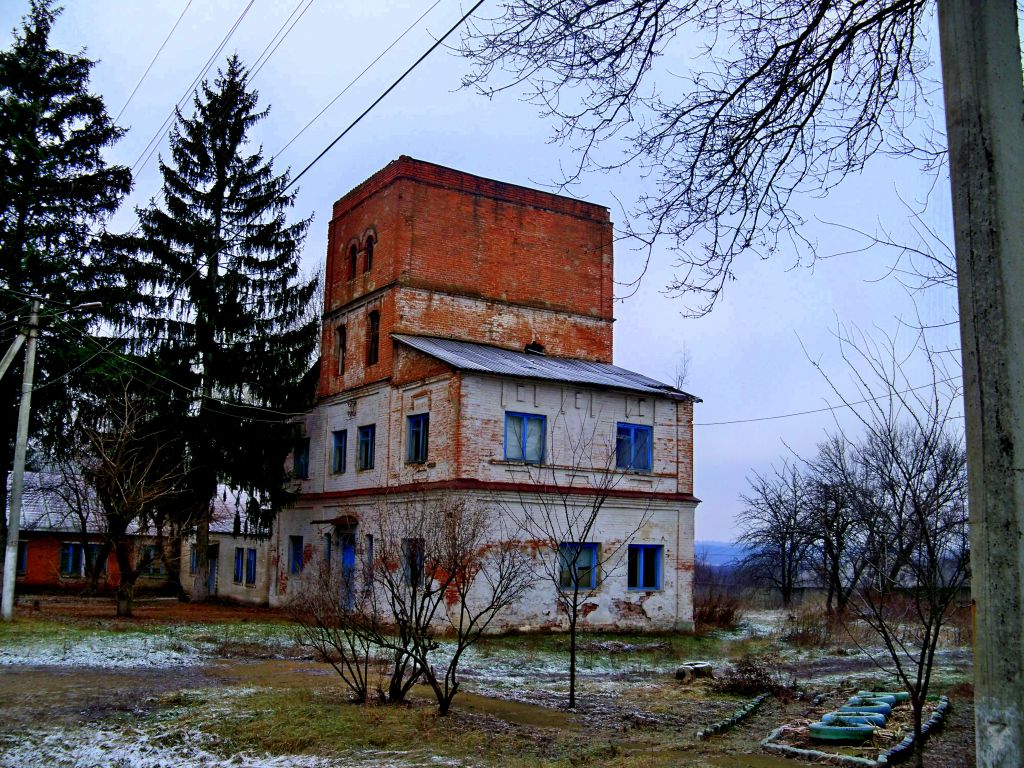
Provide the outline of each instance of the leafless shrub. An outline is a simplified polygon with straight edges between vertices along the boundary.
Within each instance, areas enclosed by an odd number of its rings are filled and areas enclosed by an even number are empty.
[[[717,692],[748,696],[754,696],[766,692],[786,698],[795,687],[795,681],[780,671],[781,659],[776,653],[767,654],[745,655],[734,661],[726,671],[714,680],[713,687]]]

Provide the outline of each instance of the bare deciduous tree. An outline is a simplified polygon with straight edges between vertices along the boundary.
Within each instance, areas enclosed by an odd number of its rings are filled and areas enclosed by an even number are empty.
[[[496,518],[493,509],[453,495],[413,494],[385,499],[374,510],[372,555],[364,550],[363,569],[323,569],[299,589],[291,607],[302,629],[303,640],[334,666],[358,701],[367,700],[374,651],[388,657],[387,690],[378,686],[379,698],[393,703],[403,701],[412,685],[421,679],[433,690],[441,716],[447,714],[460,687],[459,666],[466,650],[479,640],[502,612],[525,592],[533,576],[517,536]]]
[[[558,610],[565,616],[569,648],[569,708],[576,707],[578,632],[601,582],[623,567],[628,544],[649,519],[649,509],[642,509],[621,539],[595,541],[602,511],[611,494],[624,476],[616,467],[618,446],[608,444],[597,436],[598,420],[591,426],[563,430],[566,449],[562,456],[553,453],[543,464],[525,464],[537,492],[520,492],[518,508],[505,511],[538,547],[533,565],[537,576],[552,585]]]
[[[173,441],[153,419],[150,409],[153,404],[150,393],[133,381],[128,381],[105,402],[105,407],[92,417],[81,415],[75,428],[81,435],[79,462],[83,480],[98,500],[99,522],[105,551],[113,551],[119,567],[119,582],[117,590],[117,616],[131,616],[136,582],[143,572],[160,553],[164,539],[158,535],[156,547],[143,553],[134,551],[130,534],[159,533],[166,515],[164,507],[177,493],[176,484],[182,477],[181,457],[175,453]]]
[[[446,715],[459,688],[458,667],[467,648],[476,643],[500,613],[521,596],[530,583],[528,563],[512,532],[506,529],[496,517],[497,510],[458,497],[422,495],[409,499],[393,499],[384,503],[377,516],[378,533],[375,540],[374,586],[396,625],[401,641],[393,650],[407,652],[436,697],[440,715]],[[453,646],[441,670],[435,664],[439,633],[450,634]]]
[[[895,675],[910,695],[913,712],[918,767],[922,765],[921,736],[922,717],[942,629],[969,575],[966,448],[956,412],[961,402],[959,376],[950,376],[919,334],[915,346],[931,368],[932,380],[927,387],[908,386],[906,357],[897,354],[896,339],[888,337],[880,344],[862,335],[840,335],[844,358],[856,384],[856,398],[845,396],[827,375],[830,386],[854,414],[865,435],[857,444],[857,456],[881,503],[865,524],[864,543],[868,554],[850,606],[879,635],[888,656],[875,662]]]
[[[770,475],[755,474],[749,481],[750,493],[741,496],[744,507],[738,541],[751,550],[744,560],[744,567],[754,575],[778,589],[784,606],[790,605],[802,571],[808,563],[808,556],[812,543],[809,527],[808,510],[809,481],[799,467],[785,460],[781,468],[774,468]]]
[[[464,39],[463,50],[477,65],[465,82],[490,95],[505,89],[522,89],[555,124],[555,138],[573,147],[578,159],[564,180],[571,184],[582,172],[634,165],[653,178],[654,191],[638,200],[628,231],[649,246],[664,238],[674,246],[680,270],[669,289],[695,294],[694,313],[708,312],[733,272],[734,259],[748,250],[767,257],[781,247],[814,250],[801,234],[802,219],[792,206],[794,195],[804,192],[823,193],[860,168],[877,152],[911,154],[930,167],[944,158],[935,127],[926,118],[928,52],[920,30],[933,9],[931,0],[886,0],[838,3],[827,0],[777,0],[745,3],[726,0],[507,0],[496,17],[477,22]],[[682,55],[702,63],[699,70],[681,78],[674,65]],[[616,137],[623,152],[601,154],[602,143]]]

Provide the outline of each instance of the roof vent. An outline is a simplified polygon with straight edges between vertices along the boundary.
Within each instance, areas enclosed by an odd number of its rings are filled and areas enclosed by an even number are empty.
[[[525,352],[530,354],[545,355],[545,348],[542,344],[535,340],[525,346]]]

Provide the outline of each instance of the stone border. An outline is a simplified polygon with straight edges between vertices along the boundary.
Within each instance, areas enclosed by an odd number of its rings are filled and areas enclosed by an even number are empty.
[[[888,766],[902,761],[910,757],[914,744],[914,735],[911,731],[900,743],[883,753],[877,761],[877,766]],[[922,742],[926,741],[933,730],[937,730],[942,724],[950,705],[948,697],[940,696],[938,704],[932,712],[927,721],[922,724],[921,732]]]
[[[716,734],[726,732],[741,722],[752,714],[770,697],[770,693],[762,693],[736,711],[729,717],[703,729],[697,731],[697,739],[705,740]]]
[[[773,742],[781,735],[785,726],[781,726],[770,733],[760,744],[762,749],[789,757],[818,761],[851,768],[885,768],[908,758],[914,744],[914,734],[911,733],[895,746],[884,752],[875,760],[871,759],[825,752],[819,750],[799,748]],[[949,697],[941,696],[938,704],[922,727],[922,740],[926,740],[930,733],[941,725],[950,706]]]

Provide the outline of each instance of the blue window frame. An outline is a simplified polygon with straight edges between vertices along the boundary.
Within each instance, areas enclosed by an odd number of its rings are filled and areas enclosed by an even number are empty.
[[[359,426],[358,433],[358,444],[357,469],[362,470],[372,469],[374,467],[375,451],[375,425]]]
[[[289,574],[298,574],[302,573],[304,565],[303,558],[303,536],[289,536]]]
[[[520,461],[528,463],[543,463],[545,453],[546,417],[542,415],[511,412],[506,412],[505,419],[505,432],[504,455],[505,460]]]
[[[598,543],[561,543],[559,547],[560,569],[560,587],[564,590],[570,590],[576,587],[585,590],[595,589],[597,585],[598,557]]]
[[[618,422],[616,440],[616,468],[621,469],[640,471],[650,471],[652,467],[652,426],[638,425]]]
[[[25,575],[27,570],[27,541],[19,541],[18,543],[16,567],[16,575]]]
[[[628,568],[627,585],[629,590],[661,590],[663,550],[662,545],[632,544],[628,548]]]
[[[66,577],[81,577],[83,574],[83,552],[82,545],[78,543],[64,542],[61,547],[60,564],[60,575]]]
[[[332,468],[332,473],[339,474],[345,473],[346,469],[347,441],[347,430],[341,430],[332,432],[333,437]]]
[[[293,455],[293,477],[300,479],[308,479],[309,475],[309,460],[310,442],[309,438],[302,438],[295,443]]]
[[[331,564],[333,542],[331,533],[326,533],[323,535],[324,545],[324,564],[329,568]]]
[[[428,454],[429,422],[429,413],[410,415],[407,420],[408,424],[407,435],[407,463],[417,464],[426,462]]]
[[[247,548],[246,553],[245,580],[245,585],[254,585],[256,580],[256,565],[257,553],[255,548]]]
[[[241,584],[243,580],[244,562],[244,548],[240,547],[236,547],[234,550],[234,559],[233,582]]]
[[[198,564],[198,547],[194,545],[191,549],[190,562],[190,567],[189,574],[195,574],[197,570]]]

